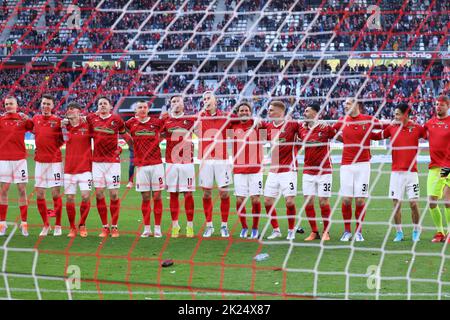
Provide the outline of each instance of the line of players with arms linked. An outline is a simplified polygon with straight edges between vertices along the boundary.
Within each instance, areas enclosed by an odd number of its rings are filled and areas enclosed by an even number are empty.
[[[287,240],[293,240],[302,229],[295,229],[297,185],[297,152],[304,147],[305,160],[302,179],[305,212],[311,227],[311,233],[305,240],[330,240],[329,232],[331,209],[329,200],[332,194],[332,166],[330,158],[330,141],[336,139],[344,143],[340,175],[340,191],[344,229],[341,241],[363,241],[362,226],[367,208],[365,199],[369,196],[370,164],[370,141],[390,138],[392,150],[392,171],[390,179],[389,196],[393,201],[397,232],[394,241],[404,240],[401,222],[401,202],[406,197],[409,201],[414,226],[412,240],[419,241],[420,233],[418,200],[419,196],[419,183],[416,158],[420,139],[428,139],[431,159],[427,184],[428,203],[437,231],[432,242],[449,241],[438,204],[444,198],[446,221],[450,223],[450,118],[448,114],[450,99],[446,96],[437,97],[435,107],[436,115],[423,126],[409,119],[409,108],[407,104],[398,104],[392,123],[382,124],[375,117],[361,113],[361,102],[348,98],[344,104],[346,115],[332,126],[319,121],[321,106],[313,104],[305,109],[303,122],[294,121],[290,117],[283,102],[275,100],[269,104],[267,121],[252,117],[252,105],[245,101],[238,104],[234,113],[223,112],[217,108],[217,101],[212,91],[203,94],[204,107],[198,115],[185,115],[182,95],[171,96],[169,112],[156,117],[150,116],[148,103],[142,100],[135,105],[135,117],[124,122],[118,114],[112,114],[112,103],[106,96],[97,100],[97,112],[82,116],[83,107],[75,102],[69,103],[65,119],[61,119],[51,113],[55,103],[53,96],[43,95],[41,102],[41,112],[31,119],[18,111],[17,101],[12,95],[4,100],[5,112],[0,118],[0,235],[5,235],[7,227],[8,191],[11,183],[17,184],[21,221],[20,228],[23,235],[28,236],[27,214],[28,208],[26,189],[28,174],[24,137],[27,130],[35,134],[35,187],[37,207],[44,225],[39,236],[47,236],[50,229],[45,190],[51,190],[56,218],[53,236],[61,236],[62,203],[60,187],[64,185],[65,202],[70,228],[69,237],[87,237],[86,220],[91,207],[90,200],[91,189],[95,187],[96,206],[102,223],[101,237],[119,237],[118,223],[120,208],[119,192],[121,172],[119,139],[120,135],[134,148],[136,172],[136,191],[141,193],[144,230],[141,237],[162,237],[161,222],[163,211],[161,191],[167,189],[170,195],[170,211],[172,220],[171,237],[178,237],[180,230],[178,219],[180,210],[179,193],[183,194],[187,220],[186,237],[194,237],[194,194],[196,181],[192,133],[197,134],[199,141],[199,184],[203,191],[203,209],[206,219],[203,237],[210,237],[214,234],[212,189],[215,181],[219,191],[221,220],[220,233],[222,237],[229,237],[228,220],[230,209],[229,187],[234,175],[234,191],[236,198],[236,210],[242,226],[240,237],[256,239],[260,237],[258,229],[262,210],[260,196],[264,194],[264,205],[273,229],[268,239],[282,238],[275,207],[279,197],[284,197],[288,224]],[[271,142],[271,162],[267,179],[263,186],[263,143]],[[322,233],[318,229],[314,203],[317,196],[323,222]],[[81,192],[80,219],[77,225],[75,199],[78,187]],[[162,162],[160,141],[166,139],[165,168]],[[232,141],[233,165],[228,160],[227,141]],[[111,222],[108,222],[108,207],[105,200],[105,190],[109,190]],[[151,230],[151,200],[153,200],[154,230]],[[62,159],[61,146],[66,143],[64,165]],[[250,199],[251,215],[247,214],[246,203]],[[355,199],[355,219],[352,219],[352,204]],[[246,220],[246,216],[252,216],[251,230]],[[355,221],[356,226],[354,235],[350,223]]]

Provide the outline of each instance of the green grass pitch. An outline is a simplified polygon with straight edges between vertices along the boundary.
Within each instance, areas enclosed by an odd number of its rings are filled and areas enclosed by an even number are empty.
[[[366,224],[363,231],[366,241],[362,243],[340,243],[339,238],[343,230],[340,202],[336,203],[339,184],[338,166],[336,164],[333,183],[331,241],[322,246],[318,242],[306,244],[303,240],[311,230],[302,212],[301,224],[307,233],[298,234],[293,246],[283,239],[276,242],[239,239],[240,225],[235,213],[234,195],[231,199],[231,213],[229,224],[233,239],[221,239],[219,233],[220,219],[219,202],[215,191],[214,223],[217,231],[213,239],[201,239],[204,221],[200,190],[195,192],[195,204],[196,210],[194,226],[197,237],[190,239],[184,237],[186,222],[182,200],[180,213],[181,237],[176,239],[170,239],[170,214],[168,208],[168,194],[164,191],[163,238],[140,239],[142,217],[140,209],[141,197],[135,190],[126,191],[125,187],[128,174],[128,162],[122,162],[122,207],[119,223],[121,238],[102,240],[98,237],[100,222],[94,199],[87,223],[89,235],[86,239],[78,237],[73,240],[67,238],[68,224],[65,207],[63,211],[63,236],[39,239],[41,220],[32,194],[29,211],[30,236],[24,239],[18,230],[10,237],[5,250],[6,237],[0,238],[0,258],[3,270],[0,280],[0,298],[7,298],[9,290],[12,299],[69,299],[64,277],[73,274],[69,266],[79,268],[81,279],[80,288],[71,290],[71,298],[76,299],[260,299],[309,298],[392,299],[432,299],[449,297],[450,281],[448,251],[443,245],[429,242],[434,234],[433,224],[428,211],[424,211],[426,204],[426,165],[419,165],[421,192],[420,207],[424,229],[419,243],[415,245],[411,240],[412,226],[403,227],[407,240],[400,243],[392,243],[395,231],[389,223],[392,211],[391,201],[387,199],[390,165],[372,165],[371,197],[366,219]],[[19,216],[15,186],[11,186],[8,222],[18,221]],[[409,208],[406,203],[403,207],[403,223],[411,224]],[[255,262],[252,257],[263,251],[271,256],[265,261]],[[161,269],[160,262],[165,259],[174,259],[174,266]],[[382,279],[377,290],[373,269],[378,267]],[[278,216],[285,216],[284,199],[278,203]],[[280,224],[284,237],[287,229],[287,220],[283,219]],[[29,175],[34,175],[34,163],[29,160]],[[261,218],[260,231],[267,225],[268,219]],[[32,193],[34,181],[30,180],[27,193]],[[303,203],[302,196],[297,197],[297,210]],[[9,225],[7,236],[14,230],[13,226]],[[48,193],[48,206],[53,207]],[[301,177],[299,173],[299,193],[301,189]],[[128,159],[126,151],[122,159]],[[316,212],[321,215],[316,203]]]

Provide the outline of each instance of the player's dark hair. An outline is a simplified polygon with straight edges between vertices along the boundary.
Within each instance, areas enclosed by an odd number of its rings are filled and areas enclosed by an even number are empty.
[[[55,97],[49,94],[44,94],[43,96],[42,94],[42,99],[45,99],[50,100],[54,103],[52,104],[55,104]]]
[[[183,98],[181,94],[176,94],[172,96],[171,96],[169,100],[171,103],[172,99],[173,99],[178,97]]]
[[[97,100],[97,105],[101,99],[104,99],[108,101],[111,106],[112,104],[112,103],[111,99],[106,96],[100,96]]]
[[[310,108],[314,110],[318,113],[319,113],[321,108],[320,105],[321,104],[316,103],[312,103],[314,104],[309,105]]]
[[[70,102],[67,106],[67,109],[72,108],[76,108],[82,110],[82,108],[81,104],[78,103],[74,101]]]
[[[236,112],[239,111],[240,107],[243,106],[247,106],[250,110],[251,112],[253,108],[252,107],[250,102],[246,100],[244,100],[237,104],[235,111],[236,109]]]
[[[401,103],[395,108],[398,109],[403,113],[401,114],[407,114],[405,115],[409,114],[410,110],[410,108],[408,104],[406,103]]]

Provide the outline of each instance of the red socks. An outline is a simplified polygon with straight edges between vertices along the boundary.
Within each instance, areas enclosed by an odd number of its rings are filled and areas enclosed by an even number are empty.
[[[54,209],[56,217],[55,225],[60,226],[61,226],[62,210],[62,200],[60,195],[59,197],[55,198],[53,198]]]
[[[210,198],[203,198],[203,204],[205,216],[207,222],[212,222],[212,199]]]
[[[261,203],[253,203],[252,206],[252,215],[259,215],[257,216],[253,216],[252,230],[253,229],[258,229],[259,221],[259,216],[261,213]],[[248,229],[248,227],[245,215],[246,213],[246,208],[244,204],[243,208],[239,211],[241,205],[236,204],[236,211],[238,214],[239,218],[241,222],[242,228],[244,228]]]
[[[108,223],[107,212],[107,208],[105,198],[99,199],[97,197],[97,209],[101,219],[102,225],[107,225]]]
[[[179,200],[178,196],[179,196],[178,192],[170,192],[170,209],[172,221],[178,221],[180,208],[179,205]]]
[[[364,221],[365,215],[365,205],[356,205],[356,207],[355,216],[357,220],[356,227],[356,232],[362,232],[362,222]]]
[[[19,206],[21,218],[22,222],[26,222],[27,221],[28,209],[28,205],[21,205],[23,206]]]
[[[188,192],[190,193],[185,193],[185,209],[187,217],[187,221],[190,222],[192,222],[194,217],[194,200],[192,194],[192,193]]]
[[[330,216],[331,212],[331,208],[329,204],[328,204],[324,206],[319,207],[321,208],[321,212],[324,225],[324,232],[329,232],[328,227],[329,229]]]
[[[230,198],[228,197],[224,199],[221,199],[221,203],[220,207],[221,211],[222,222],[228,222],[229,213],[230,209]]]
[[[347,205],[343,203],[342,204],[342,213],[344,221],[345,231],[347,232],[351,232],[351,225],[352,211],[352,207],[351,205]]]
[[[259,221],[260,217],[259,216],[261,213],[261,203],[257,202],[259,203],[253,203],[252,206],[252,211],[253,215],[259,215],[253,217],[253,222],[252,229],[258,229]]]
[[[111,218],[112,220],[111,225],[116,226],[117,226],[119,217],[120,207],[120,199],[116,199],[118,200],[110,200],[110,208]]]
[[[271,206],[267,205],[268,206],[265,206],[267,214],[271,216],[271,224],[274,229],[279,228],[278,222],[277,219],[277,213],[275,207],[275,205]]]
[[[293,230],[295,226],[295,223],[296,209],[295,205],[290,205],[292,206],[286,206],[287,213],[288,219],[288,226],[289,230]]]
[[[8,209],[8,205],[6,205],[0,204],[0,221],[6,221],[7,211]]]
[[[48,218],[47,215],[47,211],[46,200],[44,199],[37,199],[37,204],[38,210],[41,216],[43,222],[45,227],[49,226]],[[22,216],[22,212],[21,210],[21,214]],[[22,221],[24,221],[23,218]]]
[[[28,205],[21,205],[23,206],[19,206],[21,218],[22,223],[27,221],[27,217]],[[0,205],[0,221],[6,221],[8,206],[9,205]],[[46,214],[45,217],[46,218],[47,218]],[[48,222],[47,220],[47,224],[48,226]],[[44,202],[45,204],[45,199]]]
[[[73,230],[74,229],[76,228],[75,223],[76,211],[75,207],[75,203],[70,202],[66,202],[66,209],[70,226]]]
[[[155,225],[161,225],[162,213],[162,199],[156,200],[154,198],[154,211],[155,221]]]
[[[81,217],[79,223],[79,225],[84,225],[86,224],[86,220],[89,213],[91,204],[89,200],[88,202],[81,202],[80,209],[80,213]]]
[[[141,207],[144,223],[146,226],[150,225],[151,217],[150,218],[151,209],[151,205],[150,200],[146,200],[148,201],[142,201],[142,203]]]
[[[314,205],[307,205],[305,208],[305,212],[312,230],[312,232],[318,233],[317,223],[315,219],[316,215]]]
[[[240,203],[236,202],[236,211],[238,215],[243,229],[248,229],[248,226],[246,220],[246,208],[244,203]]]

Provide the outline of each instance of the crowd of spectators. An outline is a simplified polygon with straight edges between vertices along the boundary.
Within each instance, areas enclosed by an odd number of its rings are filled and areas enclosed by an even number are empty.
[[[317,11],[315,1],[275,0],[265,1],[218,0],[214,1],[198,0],[189,1],[179,0],[78,0],[83,29],[67,29],[67,0],[44,1],[40,0],[23,0],[19,9],[11,7],[6,0],[0,0],[0,33],[9,32],[9,37],[0,47],[5,54],[69,53],[99,53],[133,51],[228,51],[255,52],[268,51],[277,52],[312,51],[327,50],[344,51],[413,50],[426,51],[449,51],[450,1],[384,1],[381,5],[381,30],[368,30],[366,24],[371,13],[367,12],[367,0],[317,1],[323,5],[322,11]],[[421,123],[432,115],[432,99],[442,92],[449,93],[450,69],[442,64],[417,61],[409,65],[385,64],[374,66],[364,64],[332,68],[325,63],[313,70],[314,62],[295,61],[286,68],[281,63],[267,60],[258,69],[248,68],[249,74],[224,73],[224,66],[184,66],[177,64],[169,74],[152,72],[152,66],[147,67],[148,74],[140,74],[133,70],[119,70],[112,67],[88,67],[66,71],[45,67],[40,68],[18,67],[2,69],[0,76],[0,97],[10,94],[16,94],[21,106],[27,113],[37,111],[39,96],[45,91],[53,93],[61,103],[57,112],[63,112],[67,101],[76,100],[92,110],[95,97],[104,92],[117,102],[122,95],[168,95],[179,92],[186,92],[186,111],[193,113],[201,109],[201,95],[206,90],[214,90],[219,97],[219,107],[230,111],[241,98],[251,99],[255,106],[255,113],[264,113],[270,97],[280,97],[291,105],[294,118],[300,118],[305,107],[313,100],[324,104],[323,119],[336,119],[343,114],[343,102],[345,98],[356,95],[365,101],[365,113],[378,114],[381,119],[391,119],[396,104],[400,101],[412,102],[414,115]],[[6,21],[14,10],[15,26],[7,28]],[[245,20],[251,28],[235,29]],[[218,6],[225,9],[226,13],[214,13]]]
[[[356,1],[346,11],[349,1],[326,1],[322,11],[316,11],[312,1],[257,0],[253,1],[219,0],[213,2],[202,0],[189,1],[177,0],[135,0],[103,1],[97,10],[96,6],[101,2],[90,0],[78,1],[81,12],[82,29],[67,29],[67,3],[59,0],[52,6],[38,0],[27,0],[17,12],[17,20],[9,35],[9,51],[16,45],[22,50],[18,53],[36,53],[41,51],[45,53],[110,52],[122,52],[126,50],[151,50],[162,39],[156,50],[188,50],[209,51],[235,51],[241,47],[241,51],[256,51],[289,52],[295,49],[299,51],[372,51],[385,50],[390,51],[411,50],[432,51],[436,50],[447,51],[450,46],[450,39],[447,35],[450,24],[450,1],[438,1],[431,7],[429,1],[411,1],[403,8],[404,0],[384,2],[380,5],[381,13],[380,30],[369,30],[365,24],[370,16],[365,1]],[[245,19],[249,25],[257,24],[251,33],[246,30],[230,31],[239,20]],[[214,14],[214,10],[222,1],[227,13]],[[202,33],[189,40],[193,32]],[[0,24],[5,18],[5,14],[0,14]],[[111,39],[107,45],[103,43],[105,39]],[[181,45],[189,39],[188,46]],[[133,11],[122,14],[124,9]]]
[[[254,104],[254,113],[266,116],[267,102],[274,97],[280,97],[292,107],[292,116],[297,119],[302,117],[304,108],[314,100],[325,106],[321,118],[334,120],[343,115],[343,103],[347,97],[357,96],[364,101],[366,114],[377,114],[380,119],[392,119],[395,105],[401,102],[407,102],[412,104],[413,115],[422,123],[433,115],[433,99],[441,93],[450,94],[450,66],[445,66],[438,62],[428,65],[430,61],[418,60],[408,65],[397,65],[393,64],[373,66],[359,64],[342,68],[338,65],[334,71],[330,71],[330,66],[325,63],[313,69],[314,63],[298,60],[286,66],[277,61],[267,61],[251,72],[243,73],[241,67],[231,68],[225,73],[224,65],[198,68],[195,64],[181,64],[171,70],[175,73],[160,72],[166,67],[157,68],[157,64],[147,69],[148,73],[140,73],[130,69],[120,69],[115,66],[86,66],[82,68],[58,70],[52,67],[10,67],[3,69],[0,75],[0,97],[4,98],[8,93],[16,95],[22,110],[31,113],[36,112],[41,92],[49,92],[55,95],[59,102],[57,111],[63,114],[65,106],[69,101],[76,100],[90,110],[95,110],[94,100],[99,96],[105,94],[117,102],[123,96],[151,96],[156,95],[167,97],[174,93],[185,92],[187,113],[194,113],[200,109],[202,92],[212,89],[218,97],[219,107],[224,110],[232,110],[238,101],[243,98],[251,100]]]

